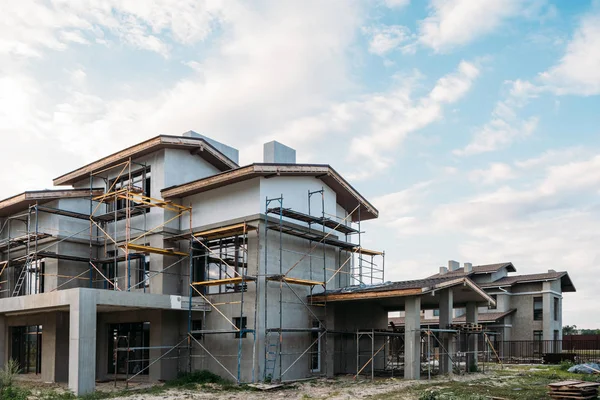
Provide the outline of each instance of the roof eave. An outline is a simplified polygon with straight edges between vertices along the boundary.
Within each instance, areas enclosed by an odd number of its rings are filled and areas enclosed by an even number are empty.
[[[131,157],[138,158],[164,148],[188,148],[191,150],[198,149],[197,153],[202,155],[205,159],[216,167],[222,170],[227,170],[239,167],[238,165],[223,154],[204,139],[200,138],[166,135],[160,135],[129,147],[95,161],[73,171],[69,172],[54,179],[53,182],[54,186],[71,185],[84,178],[95,171],[105,168],[109,168],[118,164]]]
[[[161,193],[164,199],[186,197],[220,187],[257,177],[307,175],[320,179],[338,193],[338,203],[346,208],[349,212],[354,211],[352,215],[353,221],[366,220],[377,218],[379,214],[378,210],[363,197],[338,173],[330,166],[326,164],[275,164],[256,163],[184,184],[163,189]],[[347,196],[340,196],[339,193],[347,193]],[[356,204],[352,203],[357,200]]]

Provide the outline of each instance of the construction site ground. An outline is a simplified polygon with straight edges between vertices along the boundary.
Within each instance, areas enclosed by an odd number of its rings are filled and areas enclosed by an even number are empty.
[[[362,378],[355,381],[352,376],[341,376],[334,379],[319,379],[289,384],[269,390],[262,390],[247,386],[239,386],[222,381],[218,383],[199,383],[191,381],[182,381],[175,384],[153,384],[146,382],[136,382],[129,385],[129,389],[125,389],[123,381],[118,381],[116,389],[113,382],[98,383],[97,392],[82,398],[95,399],[126,398],[133,400],[183,400],[206,399],[257,400],[282,399],[328,399],[332,400],[361,399],[381,400],[385,399],[428,400],[457,399],[475,400],[492,399],[520,399],[529,400],[550,399],[547,395],[547,384],[572,379],[600,381],[600,376],[572,374],[557,366],[512,366],[496,367],[483,373],[477,373],[447,377],[435,377],[430,380],[408,381],[398,378],[377,378],[373,381]],[[37,381],[20,378],[17,384],[29,391],[29,399],[72,399],[76,398],[59,385],[47,385]]]

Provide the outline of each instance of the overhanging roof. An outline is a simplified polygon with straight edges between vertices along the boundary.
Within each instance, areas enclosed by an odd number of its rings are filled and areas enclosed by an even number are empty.
[[[71,185],[83,178],[88,177],[90,173],[96,171],[114,166],[130,158],[138,158],[156,151],[167,148],[182,149],[186,149],[200,156],[221,171],[224,171],[239,167],[238,165],[222,153],[215,148],[203,138],[176,136],[164,135],[160,135],[100,159],[78,169],[58,177],[53,180],[54,186]]]
[[[495,300],[476,284],[467,277],[457,278],[429,278],[409,281],[389,282],[381,285],[365,286],[356,286],[332,290],[310,296],[311,301],[316,303],[327,302],[361,301],[370,300],[380,301],[391,307],[404,304],[404,298],[411,296],[421,296],[422,308],[429,308],[433,305],[439,303],[439,295],[441,290],[453,289],[455,306],[471,302],[484,303],[495,305]],[[454,290],[461,286],[461,290]]]
[[[564,292],[575,292],[576,290],[567,272],[565,271],[553,271],[551,270],[545,273],[531,274],[524,275],[508,276],[493,282],[479,284],[482,288],[507,287],[519,284],[559,280],[561,281],[561,290]]]
[[[30,191],[25,192],[0,201],[0,217],[5,217],[24,210],[37,203],[42,204],[53,200],[67,198],[90,198],[92,194],[94,196],[101,195],[104,191],[101,189],[93,189],[90,193],[90,189],[64,189],[62,190],[52,190]]]
[[[161,193],[163,198],[181,198],[258,177],[287,176],[312,176],[323,181],[328,186],[337,193],[337,203],[350,213],[360,204],[360,220],[366,220],[378,217],[378,210],[363,197],[338,173],[331,166],[324,164],[279,164],[255,163],[249,165],[184,184],[163,189]],[[359,221],[359,213],[357,209],[352,216],[353,221]]]

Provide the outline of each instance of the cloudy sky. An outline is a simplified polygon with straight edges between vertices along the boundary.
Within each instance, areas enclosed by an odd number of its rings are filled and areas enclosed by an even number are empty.
[[[4,3],[0,15],[0,99],[1,199],[27,189],[50,188],[51,179],[90,161],[158,134],[178,134],[191,129],[241,149],[241,163],[261,160],[261,144],[274,138],[297,149],[299,162],[329,163],[345,176],[380,209],[381,219],[367,225],[368,247],[387,250],[387,279],[411,279],[433,273],[450,259],[478,264],[512,261],[520,273],[568,269],[578,291],[565,296],[564,323],[600,328],[597,288],[600,284],[600,1],[500,0],[258,1],[142,0],[23,0]]]

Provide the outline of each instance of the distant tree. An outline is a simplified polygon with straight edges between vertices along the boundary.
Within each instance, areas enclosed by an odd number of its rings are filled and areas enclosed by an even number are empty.
[[[581,335],[596,335],[600,334],[600,330],[598,329],[581,329],[580,332]]]
[[[576,325],[564,325],[562,331],[563,336],[568,335],[576,335],[579,333]]]

